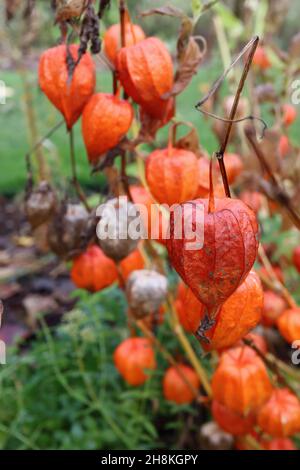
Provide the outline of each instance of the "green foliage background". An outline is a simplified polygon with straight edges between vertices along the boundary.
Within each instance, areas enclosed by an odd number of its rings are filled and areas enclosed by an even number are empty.
[[[127,337],[126,302],[122,292],[115,286],[104,292],[92,295],[84,292],[79,292],[81,300],[74,311],[66,314],[63,324],[51,332],[42,320],[42,328],[38,338],[21,358],[16,349],[10,350],[7,359],[7,366],[0,368],[0,392],[2,405],[0,409],[0,448],[5,449],[137,449],[176,448],[186,425],[187,416],[196,417],[196,407],[188,405],[179,406],[165,401],[162,396],[161,382],[164,371],[168,366],[163,357],[158,353],[158,368],[144,386],[134,388],[127,386],[116,370],[113,364],[113,351],[120,342]],[[158,330],[158,337],[169,350],[181,355],[167,323]],[[189,439],[191,445],[198,446],[197,439],[198,434],[197,421],[190,418]],[[202,410],[205,417],[208,413]],[[196,345],[200,354],[200,347]]]

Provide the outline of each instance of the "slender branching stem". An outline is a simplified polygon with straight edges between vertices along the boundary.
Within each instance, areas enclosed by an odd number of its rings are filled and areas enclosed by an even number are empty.
[[[271,282],[272,289],[280,293],[281,295],[286,301],[290,308],[297,308],[297,304],[288,290],[278,278],[273,268],[273,267],[266,254],[264,247],[260,244],[259,248],[258,253],[263,265],[264,266],[269,277]],[[266,277],[262,276],[262,281],[265,282],[265,278]]]
[[[177,370],[178,374],[191,391],[196,398],[198,402],[203,402],[203,397],[200,396],[198,391],[191,383],[182,372],[178,364],[174,358],[167,350],[154,334],[150,330],[141,319],[135,322],[139,328],[143,333],[157,348],[169,363],[171,365]]]
[[[252,127],[246,127],[245,132],[247,138],[259,161],[263,171],[268,175],[274,191],[274,198],[286,211],[296,227],[300,230],[300,217],[295,210],[291,202],[290,198],[280,184],[274,174],[261,148],[257,142],[255,129]]]
[[[78,180],[76,166],[75,150],[74,141],[74,133],[72,128],[69,132],[70,154],[70,158],[72,174],[72,183],[80,201],[82,202],[88,212],[91,212],[91,208],[90,208],[85,195],[82,189]]]
[[[238,107],[241,95],[245,85],[246,81],[252,62],[255,52],[259,42],[259,37],[252,38],[252,44],[250,52],[245,64],[241,79],[240,80],[229,117],[229,122],[228,122],[224,138],[219,151],[217,152],[217,156],[219,164],[223,182],[225,193],[227,197],[231,197],[230,189],[227,176],[224,160],[224,156],[230,137],[232,129],[233,123]]]

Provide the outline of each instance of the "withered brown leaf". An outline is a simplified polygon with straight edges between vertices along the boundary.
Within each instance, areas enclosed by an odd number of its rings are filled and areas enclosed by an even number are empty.
[[[201,50],[195,38],[191,36],[188,40],[186,47],[179,50],[179,62],[178,69],[176,73],[174,85],[172,89],[169,93],[164,95],[164,98],[168,98],[180,94],[189,84],[193,77],[197,72],[198,68],[202,61],[206,52],[206,43],[203,37],[204,48]]]
[[[56,16],[55,21],[60,22],[68,20],[72,18],[81,16],[84,11],[88,5],[89,1],[87,0],[56,0]]]
[[[177,140],[176,144],[176,148],[179,148],[183,149],[188,150],[195,153],[195,154],[199,154],[201,153],[199,137],[196,128],[193,127],[187,134],[178,140]]]
[[[140,16],[150,16],[156,14],[170,16],[180,18],[186,17],[185,13],[181,10],[175,7],[169,5],[158,8],[156,8],[145,11],[140,14]]]
[[[165,6],[160,8],[155,8],[144,12],[139,16],[149,16],[155,14],[170,16],[182,19],[181,20],[181,26],[179,36],[177,42],[177,54],[178,68],[176,73],[174,86],[171,91],[162,97],[166,99],[179,94],[186,88],[196,73],[200,64],[201,63],[206,52],[206,40],[202,37],[193,37],[192,35],[194,27],[194,23],[192,19],[187,16],[182,10],[172,6]],[[203,47],[201,48],[197,41],[197,40],[201,41]]]

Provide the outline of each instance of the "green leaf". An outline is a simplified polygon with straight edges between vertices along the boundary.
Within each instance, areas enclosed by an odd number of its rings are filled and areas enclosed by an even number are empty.
[[[257,8],[255,18],[255,25],[254,30],[255,34],[259,36],[259,37],[263,37],[266,23],[266,18],[268,11],[268,6],[269,8],[268,1],[266,0],[260,0],[260,1]]]
[[[191,4],[193,14],[194,22],[194,23],[198,23],[197,22],[203,13],[204,13],[210,9],[217,3],[220,1],[218,0],[211,0],[205,3],[201,0],[192,0],[192,6]]]
[[[244,28],[242,22],[233,14],[231,10],[224,5],[220,3],[217,3],[214,7],[214,9],[221,19],[224,27],[230,34],[230,36],[235,38],[240,36],[243,32]]]
[[[203,5],[202,12],[200,13],[204,13],[210,9],[221,0],[212,0],[210,1],[209,1]]]
[[[197,20],[200,16],[203,8],[203,4],[202,0],[192,0],[192,5],[191,5],[194,18],[197,18]]]

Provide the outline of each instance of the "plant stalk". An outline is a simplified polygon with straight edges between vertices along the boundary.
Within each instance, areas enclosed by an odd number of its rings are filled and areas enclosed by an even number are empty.
[[[181,371],[176,361],[173,357],[156,337],[147,327],[141,319],[135,322],[139,328],[147,338],[153,342],[161,353],[170,364],[175,367],[179,375],[184,382],[189,388],[193,394],[197,399],[198,402],[202,402],[204,398],[200,396],[198,391],[190,382]]]
[[[259,42],[259,38],[257,35],[252,41],[250,52],[246,62],[244,68],[235,96],[231,111],[229,116],[229,120],[226,131],[220,150],[216,153],[218,160],[220,169],[226,197],[231,197],[230,189],[229,185],[225,166],[224,161],[224,156],[230,137],[232,129],[234,119],[238,108],[239,102],[252,62],[253,58]]]
[[[296,227],[300,230],[300,217],[292,206],[291,201],[289,197],[281,186],[278,182],[271,169],[267,161],[263,152],[257,143],[255,129],[251,127],[246,127],[245,132],[246,136],[258,159],[261,165],[263,171],[267,173],[272,184],[274,191],[274,198],[287,212]]]
[[[74,141],[74,133],[72,128],[69,132],[70,153],[70,157],[72,174],[72,183],[74,187],[79,199],[83,204],[88,212],[91,212],[91,208],[89,206],[84,193],[82,189],[78,180],[76,166],[75,150]]]
[[[208,396],[210,399],[212,396],[212,391],[210,383],[205,370],[200,363],[190,343],[186,337],[180,324],[178,318],[177,314],[173,306],[173,300],[169,294],[168,298],[168,302],[171,314],[172,323],[173,329],[178,339],[186,353],[190,361],[199,377],[200,381]]]
[[[35,142],[38,142],[38,135],[36,114],[35,112],[33,100],[30,83],[28,81],[27,73],[21,65],[20,71],[20,75],[22,80],[24,92],[24,97],[25,111],[27,119],[31,145],[33,149],[31,153],[35,154],[38,176],[38,180],[42,181],[47,179],[47,170],[45,161],[43,153],[39,145],[35,145]]]

